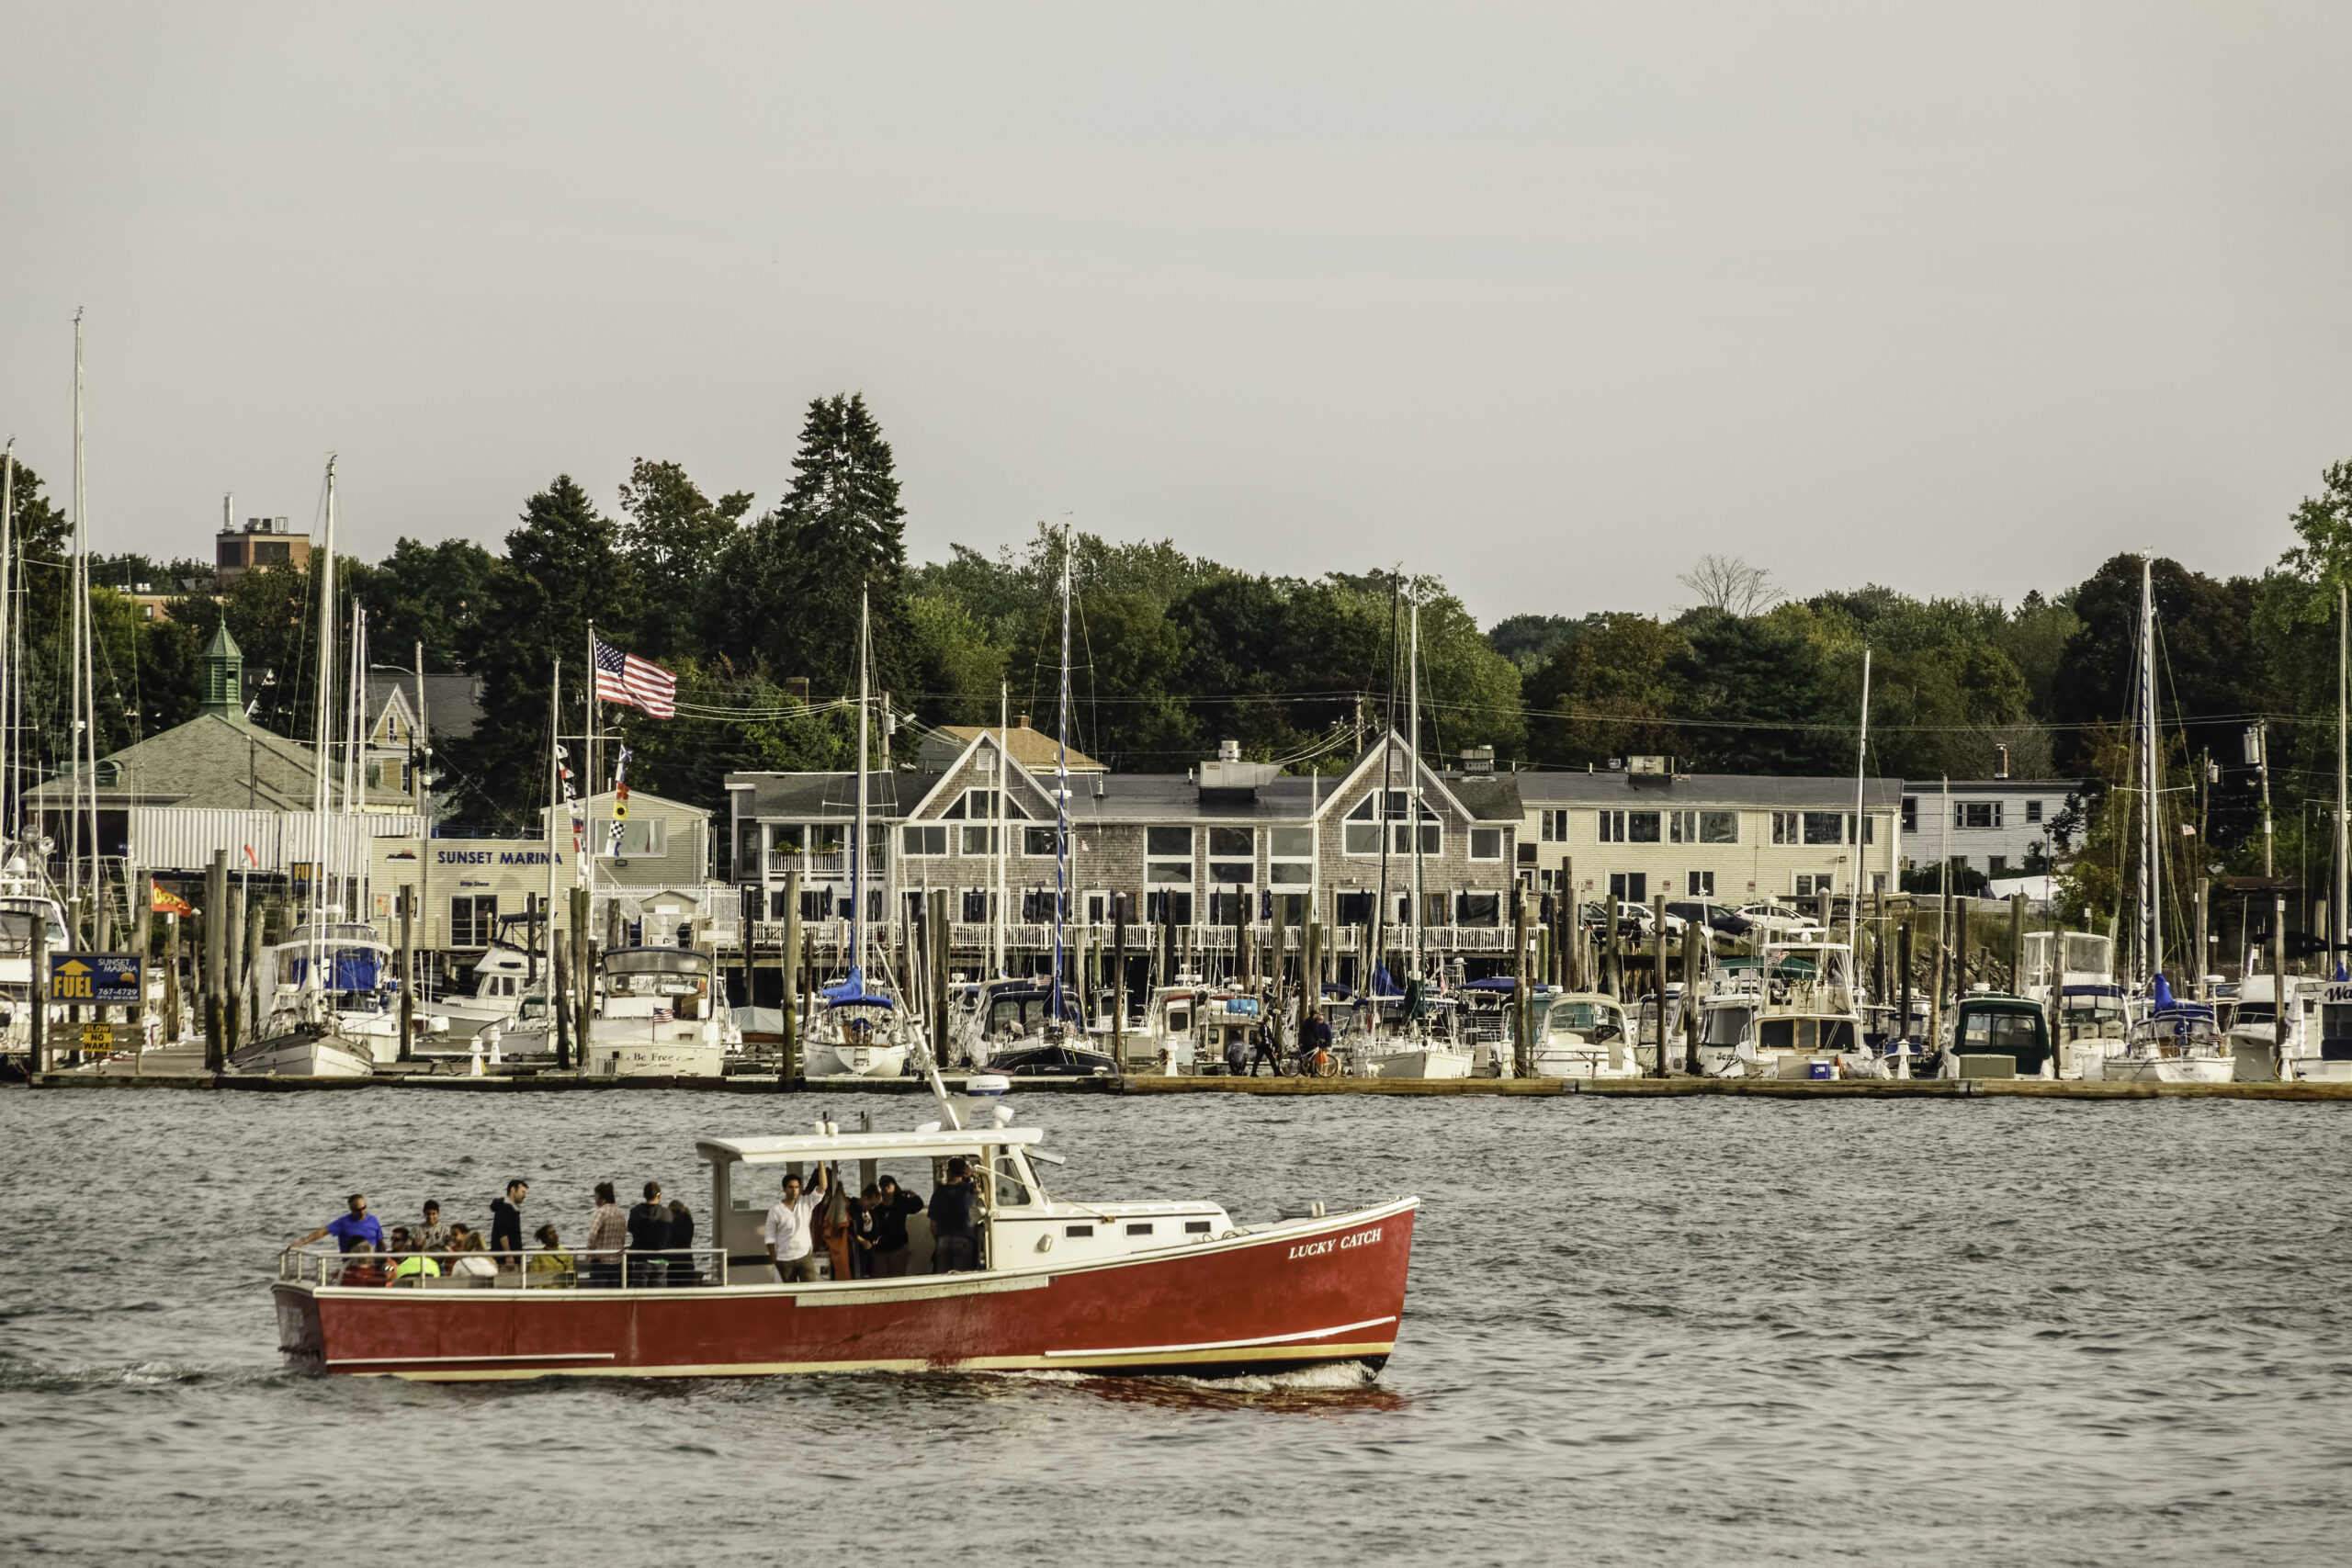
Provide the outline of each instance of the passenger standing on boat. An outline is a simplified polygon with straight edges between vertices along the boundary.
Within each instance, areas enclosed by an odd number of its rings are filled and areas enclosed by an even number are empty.
[[[657,1289],[666,1283],[668,1264],[664,1251],[670,1244],[670,1212],[662,1200],[662,1190],[656,1181],[644,1184],[644,1201],[629,1210],[627,1224],[629,1249],[635,1255],[630,1283]]]
[[[354,1193],[347,1197],[347,1212],[311,1233],[294,1244],[298,1249],[330,1235],[337,1238],[339,1251],[347,1253],[355,1249],[356,1243],[364,1239],[372,1251],[382,1245],[383,1235],[379,1222],[368,1212],[368,1201],[363,1194]]]
[[[928,1209],[935,1238],[934,1268],[937,1272],[969,1271],[977,1268],[977,1192],[965,1160],[959,1157],[948,1161],[944,1180],[934,1188]]]
[[[595,1206],[584,1250],[590,1264],[589,1286],[596,1288],[617,1288],[621,1281],[621,1248],[628,1241],[627,1219],[616,1201],[614,1184],[604,1180],[594,1188]]]
[[[870,1278],[874,1274],[873,1259],[876,1234],[876,1213],[882,1202],[879,1185],[867,1185],[849,1209],[850,1249],[853,1278]]]
[[[923,1201],[900,1188],[894,1177],[883,1175],[878,1181],[878,1204],[870,1216],[873,1231],[872,1249],[868,1260],[872,1278],[902,1278],[908,1273],[911,1258],[908,1223],[912,1216],[923,1212]]]
[[[523,1244],[523,1232],[519,1209],[528,1193],[528,1183],[520,1178],[507,1183],[504,1198],[493,1200],[491,1206],[492,1221],[490,1235],[490,1249],[500,1256],[496,1260],[503,1272],[519,1269]]]
[[[450,1230],[440,1219],[441,1209],[436,1200],[428,1199],[423,1206],[423,1224],[411,1229],[411,1235],[419,1249],[428,1253],[449,1250]]]
[[[763,1232],[767,1249],[782,1282],[814,1282],[818,1277],[812,1251],[812,1221],[816,1206],[827,1191],[828,1169],[821,1162],[817,1167],[814,1190],[804,1192],[799,1176],[787,1174],[783,1179],[781,1199],[767,1213]]]

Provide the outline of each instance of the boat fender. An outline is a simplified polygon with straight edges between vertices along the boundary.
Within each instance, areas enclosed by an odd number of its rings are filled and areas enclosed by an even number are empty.
[[[1036,1244],[1035,1250],[1041,1253],[1047,1252],[1053,1247],[1054,1238],[1050,1234],[1044,1234],[1039,1236]]]

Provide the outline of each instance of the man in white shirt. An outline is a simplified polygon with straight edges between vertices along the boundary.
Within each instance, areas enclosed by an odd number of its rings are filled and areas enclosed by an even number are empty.
[[[812,1248],[812,1224],[814,1212],[827,1192],[828,1168],[821,1163],[816,1167],[815,1187],[804,1194],[798,1175],[786,1175],[782,1181],[782,1198],[766,1214],[764,1228],[765,1246],[783,1282],[815,1282],[818,1277]]]

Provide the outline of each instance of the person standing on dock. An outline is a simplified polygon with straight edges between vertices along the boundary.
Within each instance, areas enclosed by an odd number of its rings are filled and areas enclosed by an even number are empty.
[[[523,1251],[523,1233],[519,1208],[527,1196],[528,1183],[519,1178],[507,1183],[503,1198],[492,1200],[491,1207],[492,1221],[490,1235],[490,1249],[499,1256],[496,1260],[501,1271],[513,1271],[520,1268],[520,1256]]]
[[[827,1192],[828,1167],[818,1164],[814,1189],[804,1193],[800,1179],[796,1173],[783,1178],[781,1199],[767,1213],[764,1227],[765,1245],[782,1282],[816,1282],[818,1276],[812,1251],[812,1220],[816,1207]]]
[[[332,1235],[337,1239],[339,1252],[351,1252],[358,1241],[366,1240],[371,1251],[381,1250],[383,1235],[379,1221],[368,1212],[368,1201],[363,1194],[354,1193],[347,1197],[347,1212],[309,1234],[293,1245],[295,1248],[305,1247],[317,1240]]]

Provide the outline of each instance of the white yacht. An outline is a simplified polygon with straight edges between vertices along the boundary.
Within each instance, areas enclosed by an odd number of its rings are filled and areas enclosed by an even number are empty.
[[[1639,1076],[1632,1053],[1632,1028],[1626,1010],[1619,999],[1599,993],[1566,993],[1553,996],[1535,1042],[1533,1067],[1536,1077],[1621,1077]]]
[[[264,949],[256,957],[255,990],[269,1002],[249,1040],[232,1050],[229,1065],[236,1073],[328,1077],[364,1077],[399,1058],[400,1027],[392,949],[377,938],[373,926],[363,923],[322,921],[297,928],[288,941]]]
[[[741,1050],[741,1035],[717,986],[713,957],[697,950],[670,947],[637,947],[608,950],[598,960],[596,1011],[579,1061],[584,1077],[721,1076],[726,1055]]]
[[[11,861],[0,884],[0,1054],[28,1055],[30,1048],[33,935],[37,925],[44,929],[47,950],[58,953],[70,950],[62,906],[28,875],[21,859]],[[64,1009],[52,1005],[50,1017],[60,1026],[64,1019]],[[54,1025],[48,1033],[57,1038]]]
[[[909,1055],[906,1021],[894,998],[860,989],[828,998],[807,1031],[803,1069],[808,1077],[899,1077],[904,1073]]]
[[[2025,933],[2023,978],[2018,994],[2048,1009],[2054,996],[2057,1005],[2053,1043],[2055,1077],[2062,1078],[2081,1078],[2091,1057],[2102,1059],[2120,1054],[2130,1027],[2125,990],[2114,978],[2112,938],[2086,931],[2045,931]]]
[[[447,1018],[448,1033],[454,1039],[469,1038],[490,1023],[507,1024],[521,1010],[523,998],[536,988],[544,989],[544,979],[535,981],[530,955],[503,942],[490,946],[469,972],[474,985],[470,995],[439,998],[435,1004],[435,1013]]]

